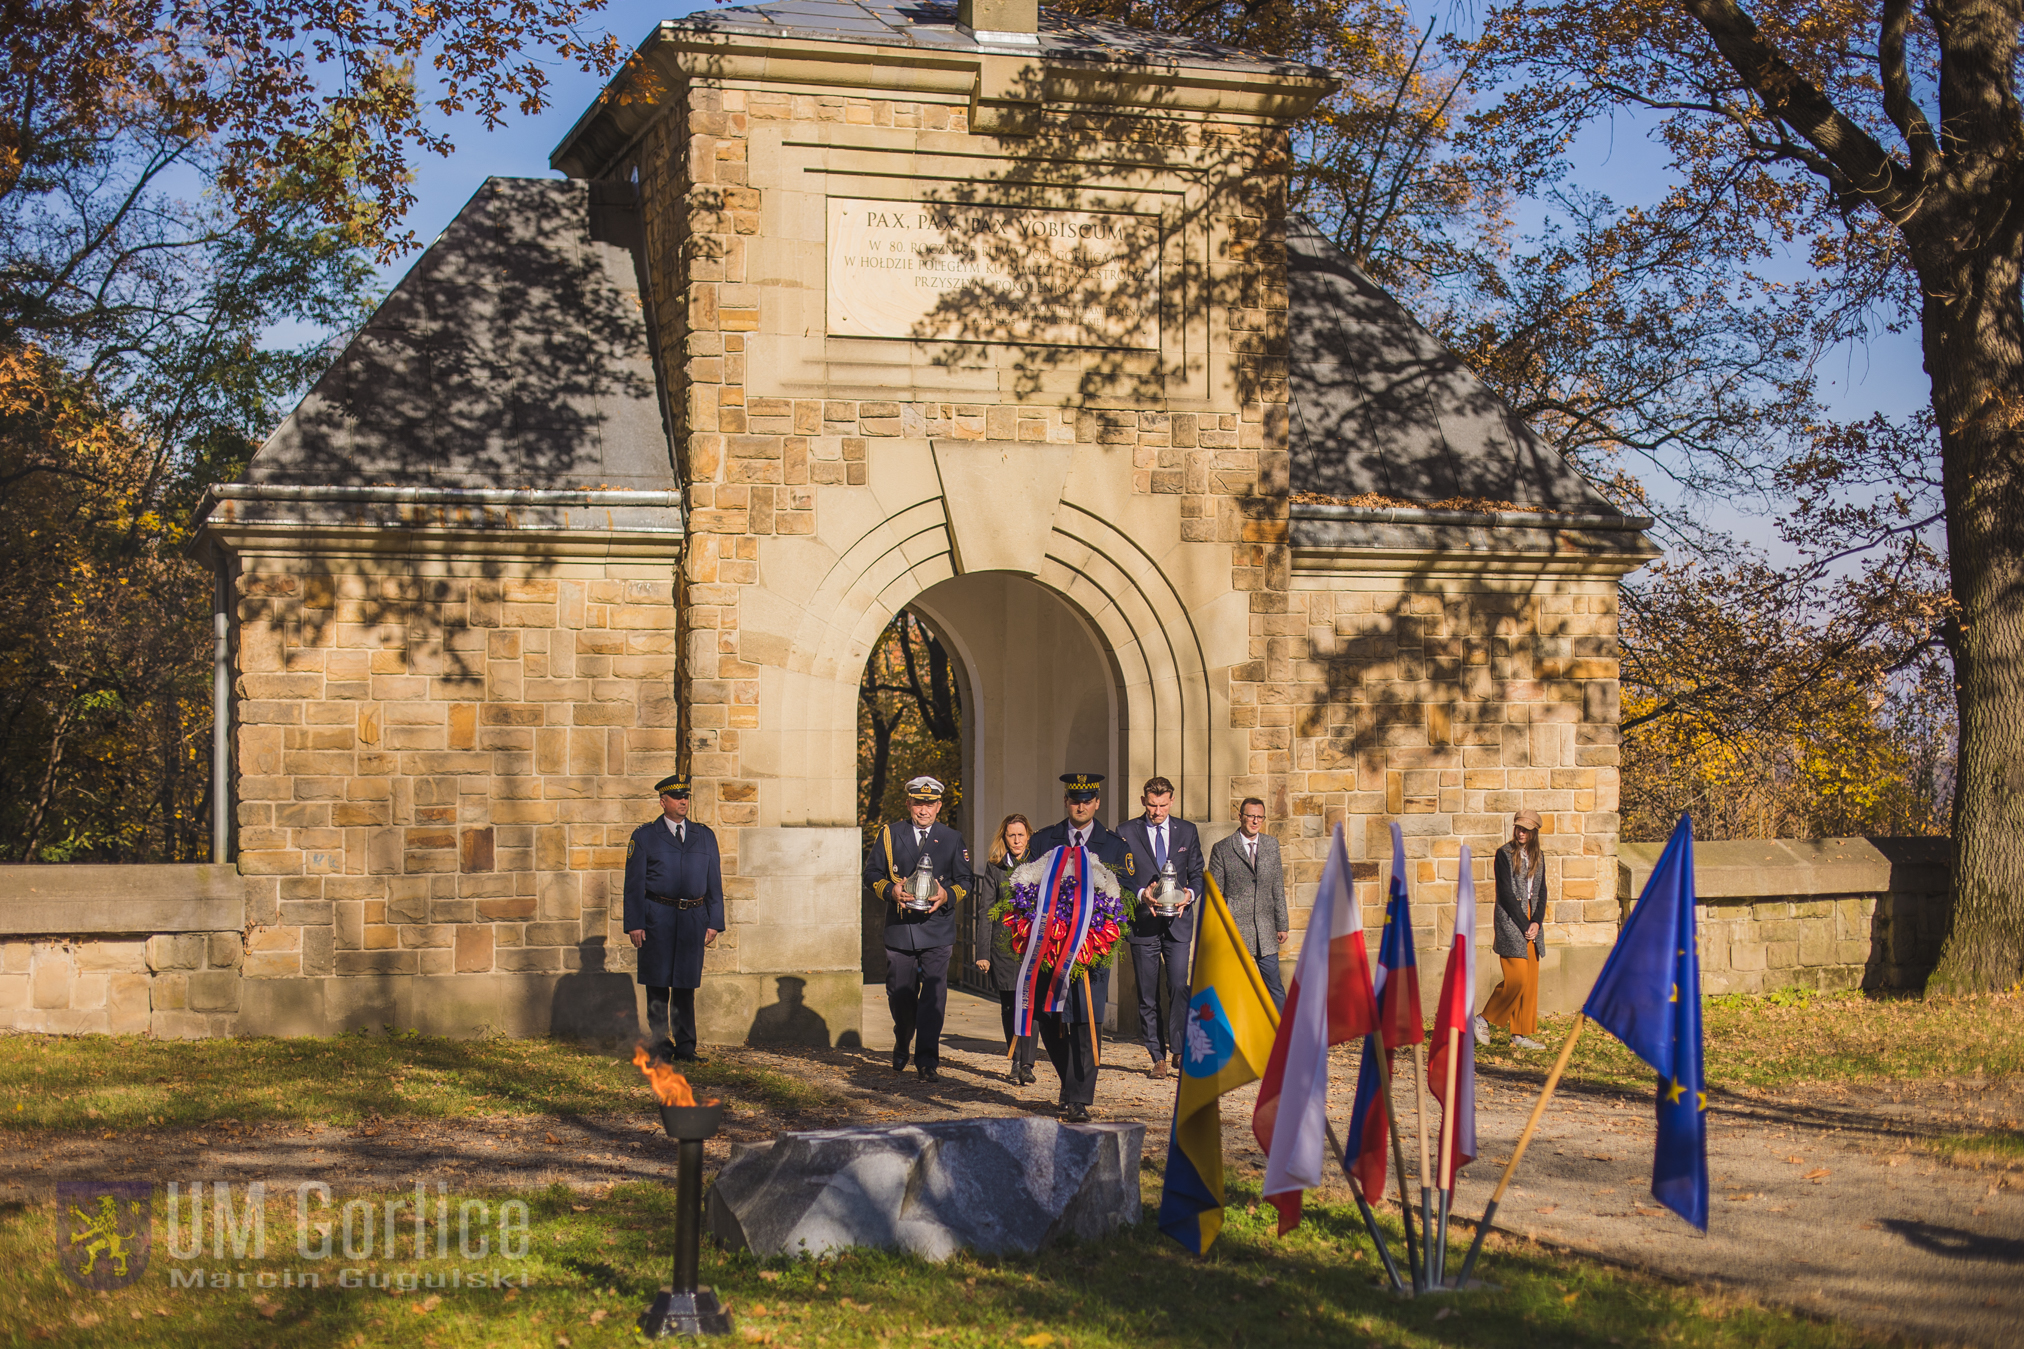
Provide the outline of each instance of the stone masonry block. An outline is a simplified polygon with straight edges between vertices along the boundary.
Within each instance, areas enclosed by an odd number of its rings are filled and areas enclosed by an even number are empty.
[[[189,970],[201,968],[204,962],[205,939],[202,934],[180,933],[150,937],[146,943],[146,967],[152,971]]]
[[[51,1010],[70,1006],[71,988],[75,970],[69,953],[61,948],[44,947],[37,953],[38,957],[31,972],[31,1005],[38,1009]]]
[[[236,1012],[239,1006],[240,977],[237,971],[207,971],[189,976],[188,1001],[191,1011],[214,1012]]]

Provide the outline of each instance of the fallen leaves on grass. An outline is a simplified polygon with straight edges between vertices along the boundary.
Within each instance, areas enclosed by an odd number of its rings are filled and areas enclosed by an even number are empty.
[[[1831,1175],[1830,1168],[1820,1167],[1804,1174],[1800,1179],[1818,1182],[1823,1181]]]

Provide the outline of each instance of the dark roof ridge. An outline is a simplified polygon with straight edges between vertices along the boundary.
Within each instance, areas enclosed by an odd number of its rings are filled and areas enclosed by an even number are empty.
[[[1500,395],[1355,263],[1307,215],[1291,214],[1287,230],[1291,490],[1334,499],[1372,498],[1420,503],[1467,500],[1498,502],[1519,510],[1624,516],[1567,459],[1515,415]]]
[[[821,41],[853,41],[957,51],[1017,52],[1019,48],[978,40],[957,25],[955,5],[944,0],[766,0],[759,4],[703,9],[663,23],[662,28],[698,32],[754,31],[799,36]],[[1036,54],[1052,58],[1150,62],[1155,60],[1327,76],[1326,67],[1307,62],[1271,56],[1198,38],[1040,9]]]

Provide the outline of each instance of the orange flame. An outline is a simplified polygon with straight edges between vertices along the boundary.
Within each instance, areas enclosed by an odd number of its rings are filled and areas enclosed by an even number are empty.
[[[658,1099],[663,1105],[692,1107],[698,1104],[686,1079],[665,1063],[653,1060],[644,1046],[637,1046],[632,1061],[649,1081]]]

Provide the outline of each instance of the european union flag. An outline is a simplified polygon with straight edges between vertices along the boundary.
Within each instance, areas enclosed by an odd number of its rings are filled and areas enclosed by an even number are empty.
[[[1709,1189],[1706,1159],[1705,1088],[1695,916],[1695,889],[1691,819],[1683,815],[1622,930],[1583,1011],[1657,1072],[1657,1129],[1652,1188],[1653,1197],[1704,1232],[1707,1227]]]

